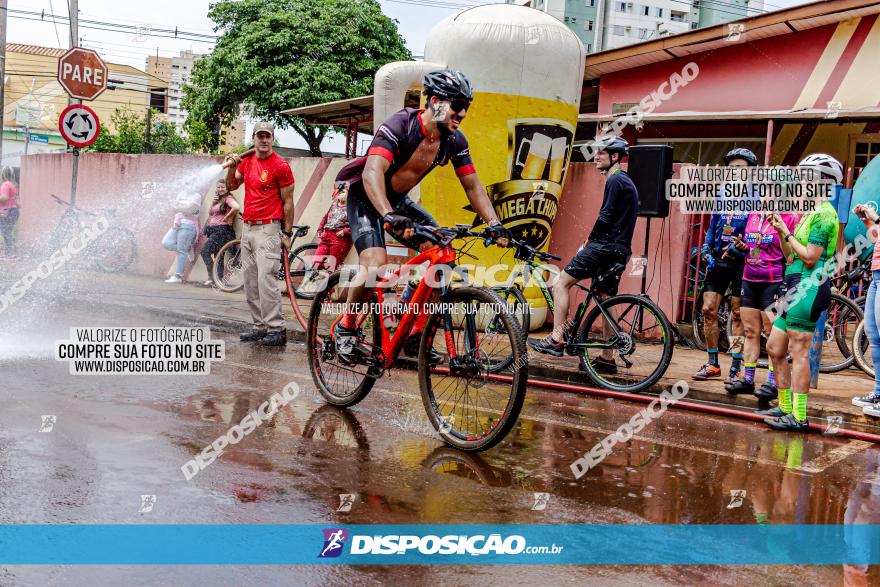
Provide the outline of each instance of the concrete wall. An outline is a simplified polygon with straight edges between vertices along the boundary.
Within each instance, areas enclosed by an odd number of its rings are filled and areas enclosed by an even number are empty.
[[[216,180],[220,177],[217,158],[198,156],[84,153],[80,155],[76,204],[89,212],[115,207],[118,222],[136,233],[138,253],[136,262],[129,270],[134,273],[159,277],[168,274],[174,259],[174,253],[164,250],[159,242],[171,226],[174,214],[170,206],[181,191],[194,191],[203,194],[202,221],[204,221]],[[22,159],[21,178],[21,215],[19,233],[22,245],[43,253],[49,236],[64,211],[49,195],[54,194],[69,201],[72,155],[68,153],[30,155]],[[296,180],[295,193],[295,223],[311,225],[312,229],[307,237],[297,240],[300,244],[313,241],[318,224],[329,205],[335,175],[347,161],[340,158],[298,158],[289,160]],[[202,261],[198,258],[189,279],[202,280],[208,276]],[[243,198],[243,187],[234,194],[240,203]],[[240,233],[239,222],[235,228]]]
[[[203,220],[217,174],[209,173],[219,160],[198,156],[99,154],[87,153],[80,155],[77,205],[89,211],[115,207],[119,222],[137,234],[138,256],[130,271],[159,278],[168,274],[173,264],[175,254],[162,248],[159,242],[172,223],[173,212],[167,207],[181,190],[197,190],[204,195]],[[67,200],[69,196],[72,154],[35,154],[23,159],[21,178],[21,210],[20,237],[23,244],[44,252],[47,240],[63,211],[48,195],[54,193]],[[562,257],[564,266],[585,240],[597,216],[602,200],[604,177],[596,171],[594,164],[572,163],[551,237],[550,251]],[[652,220],[649,248],[648,293],[674,321],[684,266],[688,219],[672,210],[669,218]],[[295,158],[289,160],[295,177],[295,223],[311,225],[312,231],[298,243],[313,241],[318,223],[329,205],[335,173],[348,162],[340,158]],[[633,241],[633,255],[643,255],[646,219],[639,219]],[[620,292],[639,292],[641,277],[625,275],[621,283]],[[206,279],[206,271],[198,258],[189,279]],[[234,194],[241,201],[243,189]],[[355,261],[352,251],[347,262]]]
[[[597,217],[602,202],[605,179],[592,163],[573,163],[570,167],[560,203],[560,208],[553,226],[549,251],[562,257],[562,267],[570,260],[585,241]],[[652,299],[659,304],[670,320],[677,321],[678,301],[682,288],[682,281],[685,267],[687,231],[692,218],[678,213],[677,209],[670,207],[670,216],[665,219],[652,219],[648,249],[647,292]],[[633,257],[644,255],[647,219],[641,217],[637,222],[632,244]],[[631,260],[620,283],[619,293],[638,293],[641,288],[641,276],[629,275],[633,265]],[[573,296],[571,303],[572,312],[584,295]],[[674,172],[676,176],[681,165],[674,165]]]

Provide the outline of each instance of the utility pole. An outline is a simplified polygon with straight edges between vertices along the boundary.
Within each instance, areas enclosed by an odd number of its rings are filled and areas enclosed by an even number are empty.
[[[70,48],[78,46],[78,0],[69,0],[69,12],[70,34],[69,40]],[[72,169],[70,204],[74,206],[76,196],[78,168],[79,149],[74,147],[72,151],[73,158]],[[69,96],[68,104],[80,104],[81,100],[75,99]]]
[[[0,164],[2,164],[3,156],[2,148],[3,138],[3,133],[5,122],[4,117],[5,93],[6,49],[7,2],[7,0],[0,0]]]
[[[145,148],[144,152],[148,154],[152,152],[152,148],[150,142],[152,119],[151,121],[152,112],[152,108],[148,106],[147,109],[145,124]]]

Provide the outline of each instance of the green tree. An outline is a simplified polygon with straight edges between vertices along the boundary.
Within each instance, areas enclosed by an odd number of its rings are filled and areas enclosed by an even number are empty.
[[[91,145],[90,150],[98,152],[109,152],[135,154],[146,152],[146,116],[135,111],[128,105],[116,109],[111,116],[112,125],[115,132],[110,133],[106,126],[102,128],[97,140]],[[189,146],[186,140],[177,133],[174,124],[158,118],[158,111],[153,110],[151,115],[150,152],[155,153],[178,154],[190,152]]]
[[[198,146],[212,151],[216,150],[220,126],[234,120],[242,104],[246,104],[253,117],[274,122],[280,128],[291,127],[306,140],[313,155],[319,156],[321,143],[327,131],[326,127],[306,126],[303,120],[280,114],[281,110],[372,94],[375,71],[388,62],[412,59],[397,28],[397,22],[384,15],[377,0],[222,0],[210,6],[209,16],[215,23],[220,36],[212,52],[195,63],[189,85],[184,88],[182,106],[189,114],[185,126],[192,140],[205,140],[204,129],[209,129],[209,139]]]

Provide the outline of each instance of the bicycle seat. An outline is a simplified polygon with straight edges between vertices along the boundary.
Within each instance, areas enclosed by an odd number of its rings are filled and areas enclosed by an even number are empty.
[[[607,270],[597,276],[596,280],[601,281],[607,279],[616,278],[622,274],[625,269],[625,265],[621,263],[616,263],[611,265]]]
[[[295,233],[294,237],[301,237],[305,236],[308,232],[310,228],[308,225],[293,225],[291,230]]]

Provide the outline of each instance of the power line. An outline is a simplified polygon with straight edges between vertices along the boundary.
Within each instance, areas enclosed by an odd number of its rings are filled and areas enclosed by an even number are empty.
[[[174,29],[150,28],[147,34],[151,36],[176,39],[196,42],[213,43],[218,39],[218,35],[210,35],[182,30],[176,27]],[[144,34],[144,27],[104,21],[84,19],[79,19],[79,27],[121,33],[137,33]],[[12,9],[7,9],[10,18],[46,22],[44,17],[56,18],[63,23],[69,23],[69,17],[62,15],[48,14],[40,12]]]
[[[62,46],[60,40],[60,36],[58,30],[58,26],[53,14],[52,21],[54,26],[56,37],[59,47]],[[52,0],[48,0],[49,2],[50,11],[54,14],[54,9],[52,5]]]

